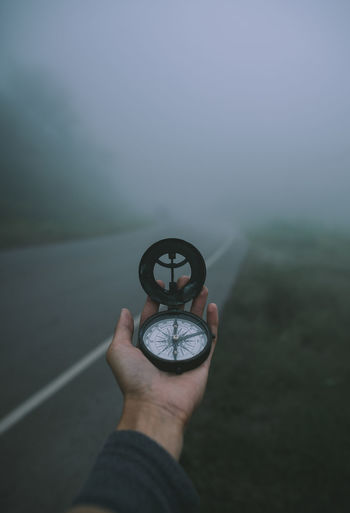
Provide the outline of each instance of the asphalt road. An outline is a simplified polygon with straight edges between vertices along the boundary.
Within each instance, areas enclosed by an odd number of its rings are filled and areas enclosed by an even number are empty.
[[[0,356],[1,382],[0,423],[21,404],[46,386],[109,337],[112,333],[121,308],[127,306],[135,316],[141,311],[145,297],[138,280],[138,263],[144,251],[151,243],[166,237],[178,237],[190,241],[201,251],[208,264],[207,285],[209,289],[209,300],[222,305],[231,287],[245,249],[244,239],[231,227],[213,226],[200,229],[167,223],[139,231],[94,239],[0,252],[0,273],[1,351]],[[45,401],[3,432],[0,438],[1,479],[0,484],[0,510],[7,513],[35,513],[39,511],[62,512],[68,505],[82,484],[106,436],[114,429],[121,412],[121,394],[104,360],[101,356],[91,365]]]

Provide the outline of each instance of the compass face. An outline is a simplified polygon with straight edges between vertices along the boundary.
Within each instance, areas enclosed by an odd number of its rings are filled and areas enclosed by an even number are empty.
[[[146,320],[139,333],[139,347],[150,360],[159,368],[166,371],[180,373],[194,368],[198,366],[208,357],[211,346],[212,335],[207,324],[199,317],[189,312],[180,311],[168,311],[158,313]]]
[[[167,318],[153,323],[145,332],[143,336],[143,342],[149,351],[158,357],[168,360],[183,360],[195,357],[203,351],[207,343],[207,335],[197,324],[189,320],[181,319],[171,319]]]

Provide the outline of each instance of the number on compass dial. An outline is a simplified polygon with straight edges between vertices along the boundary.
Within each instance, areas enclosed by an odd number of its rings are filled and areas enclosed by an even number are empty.
[[[143,342],[147,349],[157,357],[171,361],[180,361],[195,357],[201,353],[206,347],[208,338],[206,332],[198,323],[188,319],[175,317],[175,318],[168,317],[158,320],[150,325],[145,331],[143,335]]]

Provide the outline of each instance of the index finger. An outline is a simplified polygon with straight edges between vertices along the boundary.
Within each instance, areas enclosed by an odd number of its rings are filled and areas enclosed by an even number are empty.
[[[210,353],[207,359],[203,364],[205,368],[209,369],[212,357],[216,346],[218,333],[218,327],[219,323],[218,310],[216,303],[210,303],[207,308],[207,323],[213,335],[212,345],[211,348]]]

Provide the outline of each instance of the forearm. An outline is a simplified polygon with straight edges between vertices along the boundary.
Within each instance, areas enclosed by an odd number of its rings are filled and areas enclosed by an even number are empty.
[[[117,427],[117,431],[126,430],[131,430],[140,432],[152,439],[160,445],[172,455],[177,460],[179,460],[183,445],[184,422],[179,415],[164,408],[151,403],[131,398],[126,398],[121,419]]]

